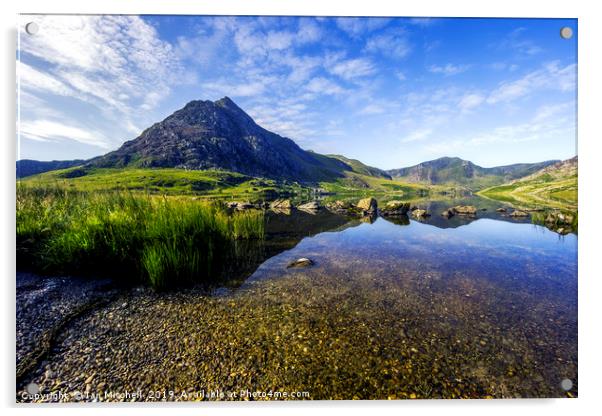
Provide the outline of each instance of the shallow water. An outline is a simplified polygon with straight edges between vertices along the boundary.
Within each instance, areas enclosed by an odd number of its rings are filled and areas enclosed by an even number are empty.
[[[577,395],[577,235],[561,236],[543,227],[509,219],[474,219],[458,218],[455,228],[443,228],[418,221],[377,219],[374,223],[356,222],[340,229],[305,238],[293,248],[267,260],[246,281],[233,298],[260,297],[267,291],[275,293],[317,322],[333,322],[334,316],[343,319],[335,325],[347,326],[371,334],[368,338],[340,327],[331,332],[352,339],[358,337],[365,348],[363,359],[371,361],[374,368],[381,368],[387,360],[404,358],[415,366],[412,384],[422,389],[421,397],[528,397],[567,396],[560,386],[563,379],[570,379],[574,385],[569,395]],[[301,257],[310,257],[316,265],[303,269],[285,269],[290,262]],[[409,350],[410,357],[402,355]]]
[[[425,202],[434,215],[422,222],[406,218],[348,218],[323,210],[314,215],[294,210],[288,214],[266,214],[266,241],[261,244],[242,244],[238,250],[248,254],[246,263],[231,264],[236,278],[210,294],[202,290],[182,289],[160,294],[142,288],[124,294],[116,302],[79,320],[61,334],[43,366],[29,378],[47,392],[68,392],[67,401],[77,400],[77,392],[170,391],[180,392],[211,391],[301,391],[313,399],[341,399],[563,397],[577,397],[577,235],[562,236],[525,219],[512,219],[494,211],[498,204],[480,201],[488,211],[479,211],[476,218],[456,216],[449,221],[437,215],[439,208],[458,204]],[[290,261],[307,256],[316,263],[309,268],[286,268]],[[175,396],[167,400],[196,400],[199,396]],[[560,387],[564,379],[572,380],[569,392]]]

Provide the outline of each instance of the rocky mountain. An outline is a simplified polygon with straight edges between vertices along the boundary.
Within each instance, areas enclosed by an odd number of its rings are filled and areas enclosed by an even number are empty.
[[[40,161],[27,159],[23,159],[16,162],[16,177],[21,178],[49,171],[60,169],[65,169],[83,164],[84,160],[51,161]]]
[[[208,169],[220,169],[242,173],[252,176],[282,179],[304,182],[314,182],[333,179],[344,176],[344,171],[353,171],[352,167],[340,160],[301,149],[294,141],[271,132],[256,124],[251,117],[227,97],[214,101],[191,101],[186,106],[147,129],[136,139],[126,142],[117,150],[92,160],[87,164],[98,167],[172,167],[195,170]]]
[[[416,182],[434,184],[454,184],[466,186],[475,190],[504,183],[533,173],[547,166],[552,165],[560,161],[555,160],[533,163],[523,163],[487,168],[479,166],[469,161],[454,157],[444,157],[422,163],[413,166],[386,171],[394,178],[398,178],[410,182]]]

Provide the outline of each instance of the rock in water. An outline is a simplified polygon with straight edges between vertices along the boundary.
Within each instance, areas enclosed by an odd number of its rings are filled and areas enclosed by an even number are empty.
[[[451,208],[444,210],[441,214],[442,216],[446,218],[450,218],[454,216],[455,214],[455,212],[453,208]]]
[[[288,264],[287,268],[297,268],[308,267],[314,265],[314,263],[311,259],[305,258],[300,258]]]
[[[412,215],[416,218],[425,218],[431,215],[425,210],[423,209],[416,209],[412,211]]]
[[[286,199],[278,199],[269,204],[271,209],[275,209],[282,210],[291,209],[293,206],[290,200]]]
[[[374,198],[370,197],[362,199],[357,203],[356,207],[366,213],[372,213],[376,212],[377,208],[377,202]]]
[[[510,216],[515,217],[526,217],[530,215],[526,212],[519,210],[514,210],[510,215]]]
[[[549,212],[545,220],[545,224],[562,225],[571,225],[574,221],[574,216],[571,214],[566,214],[559,212]]]
[[[298,206],[297,208],[301,210],[310,211],[316,211],[320,209],[321,208],[320,204],[316,201],[311,201],[304,204]]]
[[[497,207],[496,212],[504,213],[508,211],[504,208],[498,208]]]
[[[386,216],[399,215],[406,215],[410,208],[410,203],[402,201],[394,200],[395,201],[390,201],[386,203],[384,208],[381,209],[381,213]]]
[[[253,208],[255,208],[255,207],[252,203],[248,202],[241,202],[237,204],[236,209],[239,210],[245,210]]]
[[[232,201],[234,202],[230,202],[226,203],[226,206],[231,209],[242,210],[251,209],[249,208],[254,208],[255,206],[249,202],[244,202]]]
[[[331,202],[326,204],[327,209],[328,209],[334,212],[341,213],[347,212],[348,210],[352,208],[352,204],[346,201],[338,200],[337,201]]]
[[[473,206],[457,206],[452,208],[456,214],[461,215],[476,215],[477,211],[477,208]]]

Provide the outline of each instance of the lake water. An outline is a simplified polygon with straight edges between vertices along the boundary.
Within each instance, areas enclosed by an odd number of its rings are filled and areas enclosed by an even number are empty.
[[[306,323],[309,319],[317,328],[328,327],[326,342],[331,338],[344,340],[340,367],[356,374],[353,383],[366,383],[365,394],[370,398],[370,378],[373,386],[410,385],[420,389],[421,397],[563,397],[568,393],[560,387],[563,379],[572,380],[571,394],[576,396],[577,376],[577,236],[573,234],[562,236],[543,227],[529,223],[527,219],[515,220],[490,211],[478,213],[480,218],[455,217],[450,220],[435,216],[423,222],[402,218],[392,219],[378,218],[373,222],[352,221],[333,229],[302,239],[296,246],[265,261],[232,297],[260,297],[267,292],[278,294],[280,301],[291,304],[301,313],[291,319]],[[285,268],[289,263],[301,257],[311,258],[316,265],[304,269]],[[320,337],[312,331],[309,343],[320,345]],[[385,389],[375,394],[397,396],[399,392]],[[330,357],[329,351],[324,350],[324,357]]]
[[[423,222],[407,218],[351,218],[321,210],[315,215],[295,210],[287,214],[266,213],[266,241],[261,244],[241,242],[239,249],[245,260],[231,263],[231,279],[210,294],[203,290],[182,289],[160,294],[140,289],[132,290],[113,303],[78,320],[66,329],[49,355],[46,366],[35,373],[33,379],[45,391],[52,391],[59,376],[65,391],[121,391],[134,389],[188,391],[304,391],[313,399],[361,399],[525,397],[576,397],[578,393],[577,357],[577,234],[560,235],[525,219],[513,219],[495,211],[499,204],[481,200],[476,218],[456,216],[448,220],[437,215],[444,208],[453,204],[437,202],[424,203],[434,214]],[[303,256],[316,262],[307,268],[286,268],[289,263]]]

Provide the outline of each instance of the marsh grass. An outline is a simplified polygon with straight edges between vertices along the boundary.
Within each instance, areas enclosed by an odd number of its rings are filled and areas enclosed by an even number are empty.
[[[165,197],[119,192],[98,192],[92,193],[72,191],[59,187],[34,188],[18,186],[16,214],[17,244],[17,262],[19,266],[54,274],[62,273],[69,274],[104,275],[146,282],[159,289],[183,283],[208,280],[218,275],[223,262],[229,261],[235,250],[236,240],[264,238],[263,213],[258,211],[238,212],[230,215],[216,202],[194,201],[187,198]]]

